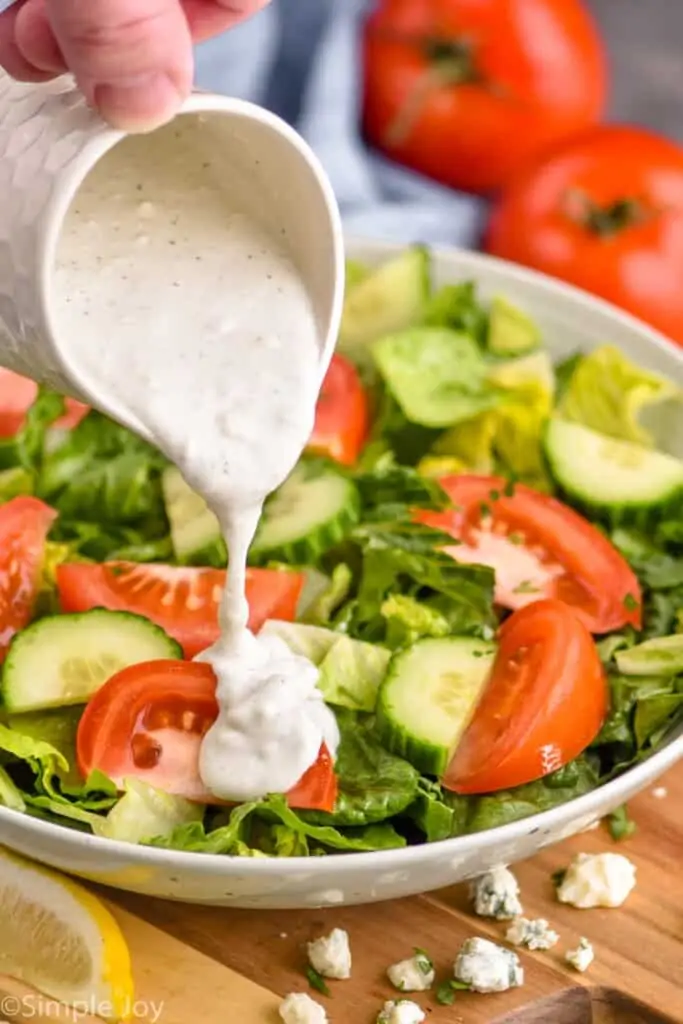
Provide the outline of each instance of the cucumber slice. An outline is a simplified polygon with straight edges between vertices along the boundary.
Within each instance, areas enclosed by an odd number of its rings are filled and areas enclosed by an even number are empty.
[[[360,498],[354,483],[346,476],[315,460],[303,460],[298,464],[285,482],[267,501],[250,553],[250,561],[255,564],[278,561],[299,565],[314,563],[320,555],[343,539],[349,530],[358,521],[360,512]]]
[[[683,497],[683,461],[631,442],[614,439],[576,423],[553,417],[547,426],[544,441],[545,453],[552,475],[565,493],[588,510],[616,524],[626,521],[647,521],[651,513],[670,506],[680,508]]]
[[[190,488],[176,467],[172,466],[166,469],[162,478],[162,486],[166,512],[170,527],[171,540],[177,562],[182,565],[206,565],[222,568],[227,564],[227,552],[217,519],[200,496]]]
[[[539,346],[541,341],[539,328],[527,314],[501,297],[495,297],[491,303],[487,343],[490,353],[503,356],[513,356],[525,354]]]
[[[487,681],[497,649],[492,643],[473,638],[445,637],[421,640],[393,656],[387,675],[380,688],[377,706],[377,727],[384,746],[391,752],[406,759],[424,774],[439,776],[445,771],[473,715]]]
[[[683,633],[674,635],[651,639],[629,649],[617,651],[614,656],[619,672],[629,676],[662,676],[671,677],[683,672]]]
[[[338,345],[340,351],[353,359],[358,357],[364,362],[368,357],[362,352],[367,344],[384,335],[414,326],[421,321],[430,291],[430,268],[428,251],[423,247],[417,246],[405,250],[392,260],[386,262],[350,288],[345,301]]]
[[[83,613],[58,615],[40,619],[16,636],[11,643],[4,666],[1,689],[5,710],[16,713],[85,703],[111,676],[128,666],[152,660],[182,658],[182,648],[158,626],[141,616],[126,612],[96,609]]]

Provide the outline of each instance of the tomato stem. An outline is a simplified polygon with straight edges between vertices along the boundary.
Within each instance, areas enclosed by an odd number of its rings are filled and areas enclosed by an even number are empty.
[[[389,126],[385,136],[385,144],[390,147],[399,145],[407,139],[431,93],[441,88],[472,83],[480,83],[484,81],[475,64],[473,45],[465,39],[449,39],[438,36],[408,36],[396,33],[378,33],[382,38],[416,47],[420,50],[430,65]]]
[[[622,197],[602,205],[598,204],[582,192],[574,191],[568,195],[568,217],[581,224],[585,229],[603,239],[611,238],[627,228],[643,222],[649,216],[645,206],[639,199],[631,197]]]
[[[452,85],[477,82],[481,81],[481,76],[477,69],[474,60],[473,48],[470,43],[464,40],[451,40],[440,38],[428,38],[422,42],[422,49],[428,61],[434,66],[440,70],[442,79],[448,84]]]

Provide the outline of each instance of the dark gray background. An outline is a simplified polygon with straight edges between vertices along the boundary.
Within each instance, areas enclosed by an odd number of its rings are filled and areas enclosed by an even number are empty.
[[[587,0],[600,25],[610,53],[612,85],[610,119],[636,122],[647,125],[683,142],[683,0]]]

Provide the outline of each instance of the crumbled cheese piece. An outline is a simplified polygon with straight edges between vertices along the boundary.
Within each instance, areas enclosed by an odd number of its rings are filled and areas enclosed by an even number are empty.
[[[389,967],[387,973],[390,981],[399,991],[409,992],[426,991],[430,989],[435,979],[435,972],[433,964],[429,957],[421,951],[417,951],[413,957],[397,963]]]
[[[560,901],[581,909],[600,907],[611,908],[621,906],[635,886],[636,876],[635,866],[623,855],[612,853],[580,854],[574,858],[557,890],[557,897]]]
[[[470,893],[476,914],[485,917],[492,917],[498,920],[510,920],[524,913],[519,898],[519,886],[513,873],[506,866],[498,866],[478,878],[471,884]]]
[[[652,790],[652,794],[654,798],[659,799],[664,799],[668,794],[667,788],[659,786]]]
[[[551,929],[547,920],[543,919],[530,920],[522,917],[515,920],[506,933],[506,940],[516,946],[524,946],[530,950],[547,950],[553,947],[559,940],[559,934]]]
[[[465,941],[454,965],[454,975],[456,979],[470,986],[473,992],[488,993],[505,991],[511,988],[521,986],[524,981],[524,973],[517,955],[511,951],[482,938],[474,937]]]
[[[578,971],[582,972],[586,971],[595,958],[594,949],[591,943],[585,937],[581,937],[577,948],[568,951],[565,955],[565,960]]]
[[[286,997],[279,1007],[279,1014],[284,1024],[327,1024],[328,1019],[325,1009],[305,993],[292,993]]]
[[[386,1002],[377,1019],[377,1024],[421,1024],[426,1019],[426,1015],[419,1005],[414,1002],[407,1000],[396,1000]]]
[[[330,934],[308,943],[308,958],[311,965],[319,974],[330,979],[350,979],[352,962],[348,933],[342,929],[334,928]]]

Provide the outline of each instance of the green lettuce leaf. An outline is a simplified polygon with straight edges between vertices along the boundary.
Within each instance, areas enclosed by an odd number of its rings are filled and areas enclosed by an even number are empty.
[[[56,450],[45,455],[39,481],[39,495],[59,509],[65,518],[78,521],[110,523],[119,526],[152,519],[164,524],[165,515],[160,473],[168,463],[156,449],[125,428],[94,410],[85,417]]]
[[[383,337],[373,344],[373,357],[380,374],[409,421],[430,428],[443,428],[471,418],[475,415],[498,404],[499,395],[496,389],[487,382],[487,363],[475,341],[465,333],[434,328],[421,328]]]
[[[631,530],[620,528],[613,530],[611,536],[612,542],[627,560],[646,587],[652,590],[665,590],[683,587],[683,557],[675,557],[663,549],[659,548],[643,535]]]
[[[547,491],[552,488],[546,471],[541,442],[544,426],[552,410],[555,385],[554,371],[546,352],[537,353],[494,365],[488,372],[488,380],[500,391],[501,399],[497,407],[451,428],[442,435],[433,446],[434,454],[462,459],[470,471],[480,473],[502,472],[540,490]]]
[[[436,291],[431,297],[425,310],[424,319],[425,326],[444,328],[470,335],[481,347],[485,344],[489,328],[489,315],[487,309],[478,301],[476,284],[472,281],[446,285]]]
[[[385,675],[391,653],[383,647],[353,639],[338,632],[309,624],[281,622],[276,620],[271,620],[264,624],[261,632],[279,636],[294,653],[304,656],[319,668],[318,686],[328,704],[357,711],[372,712],[375,708],[378,689]]]
[[[41,386],[33,403],[28,410],[23,424],[13,441],[17,455],[17,464],[33,474],[39,471],[45,458],[46,440],[49,428],[64,413],[65,405],[63,397]]]
[[[628,360],[617,347],[605,345],[576,360],[558,408],[561,415],[608,436],[649,446],[655,444],[652,434],[641,422],[640,416],[647,407],[673,401],[680,402],[683,397],[681,389],[665,378],[645,370]]]
[[[0,767],[0,804],[10,809],[21,812],[26,811],[26,802],[23,795],[9,774],[4,768]]]
[[[204,815],[204,808],[181,797],[162,792],[137,779],[126,779],[123,795],[105,817],[96,818],[92,825],[95,834],[106,838],[134,843],[142,843],[152,837],[168,837],[178,827],[201,821]]]
[[[600,783],[595,765],[583,755],[555,773],[535,782],[506,791],[479,797],[474,800],[467,818],[467,832],[472,833],[498,827],[553,808],[576,798],[594,789]]]
[[[325,587],[307,605],[300,615],[301,621],[312,625],[327,626],[340,606],[348,596],[352,588],[353,582],[353,573],[350,567],[344,562],[340,562],[332,568]]]
[[[404,847],[406,842],[388,823],[371,825],[364,828],[341,831],[331,826],[319,826],[306,822],[294,811],[289,808],[284,798],[280,796],[271,796],[263,800],[241,805],[231,812],[228,823],[207,832],[203,823],[192,823],[180,826],[174,830],[170,836],[153,838],[148,845],[198,852],[244,856],[254,854],[250,833],[253,818],[260,819],[270,824],[283,826],[299,837],[298,848],[303,848],[303,839],[312,841],[324,849],[336,851],[366,851]],[[288,856],[293,845],[291,841],[283,845]]]
[[[513,789],[476,797],[465,797],[444,790],[437,784],[425,779],[421,780],[417,799],[409,809],[409,815],[428,842],[439,841],[450,837],[483,831],[502,826],[561,805],[595,788],[599,782],[596,766],[591,759],[582,756],[558,771],[538,781]]]
[[[394,649],[410,646],[423,637],[444,637],[453,632],[448,617],[436,608],[405,594],[390,594],[381,605],[380,613],[386,624],[385,642],[389,648]]]
[[[408,762],[387,752],[382,746],[374,730],[373,719],[340,712],[338,716],[341,738],[335,767],[339,784],[339,796],[333,813],[314,811],[299,812],[301,817],[308,822],[344,827],[363,826],[385,821],[399,814],[413,802],[417,793],[419,774]]]
[[[492,601],[494,574],[488,567],[460,565],[440,548],[453,540],[439,531],[420,525],[396,519],[386,523],[365,523],[353,532],[362,550],[362,565],[357,593],[345,609],[346,614],[338,625],[357,637],[372,642],[386,642],[387,623],[382,610],[391,594],[401,593],[425,601],[448,617],[453,633],[470,633],[487,637],[496,624]]]

